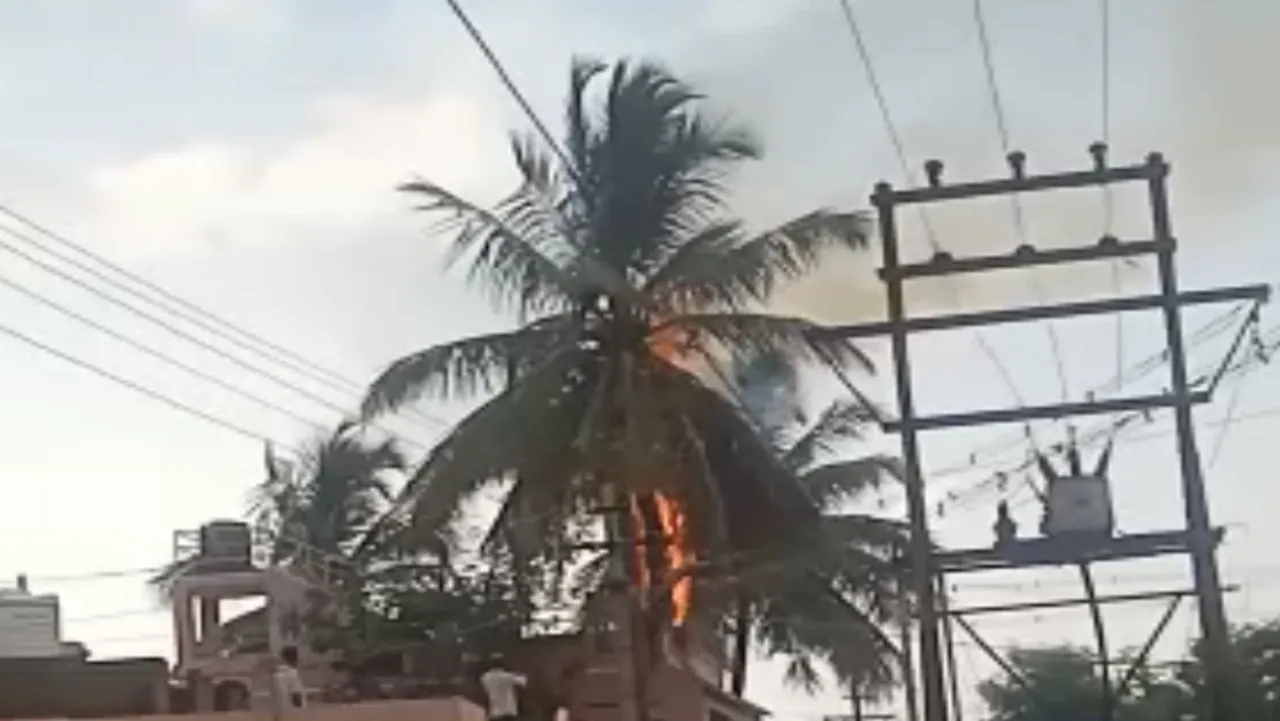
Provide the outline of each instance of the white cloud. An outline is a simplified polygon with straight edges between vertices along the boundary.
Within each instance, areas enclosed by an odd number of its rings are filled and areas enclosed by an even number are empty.
[[[468,194],[490,195],[500,181],[502,130],[485,108],[461,96],[438,96],[412,101],[360,98],[331,99],[321,104],[316,131],[278,147],[261,150],[229,144],[207,143],[171,149],[94,171],[90,177],[91,205],[76,233],[125,255],[178,252],[213,243],[279,243],[304,238],[316,228],[356,236],[402,215],[407,203],[393,191],[395,185],[417,173]]]
[[[266,0],[185,0],[184,9],[188,18],[199,27],[243,30],[260,30],[273,26],[278,18],[276,11],[277,5]]]
[[[783,21],[794,12],[795,8],[789,4],[769,1],[737,0],[707,0],[701,9],[701,22],[710,33],[746,34],[762,31]]]

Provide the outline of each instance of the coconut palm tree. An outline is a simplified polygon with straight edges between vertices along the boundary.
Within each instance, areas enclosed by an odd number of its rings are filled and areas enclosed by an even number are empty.
[[[904,579],[895,562],[905,548],[909,531],[904,523],[848,510],[883,483],[901,478],[896,459],[876,454],[848,455],[880,413],[861,399],[836,400],[809,419],[795,371],[774,356],[764,356],[738,363],[734,377],[737,394],[803,492],[822,510],[822,519],[815,532],[729,576],[732,582],[721,584],[718,595],[732,606],[731,689],[740,696],[744,692],[749,652],[753,644],[766,655],[787,658],[787,680],[813,692],[820,686],[819,666],[826,665],[843,688],[855,688],[866,698],[891,690],[899,667],[896,647],[881,630],[906,598]]]
[[[363,568],[395,549],[388,541],[395,517],[389,515],[395,490],[393,479],[404,472],[409,462],[393,439],[370,444],[364,437],[360,425],[344,421],[329,435],[319,437],[306,444],[296,459],[283,458],[268,444],[264,459],[266,478],[254,489],[250,512],[257,527],[270,534],[273,563],[285,563],[309,549]]]
[[[421,532],[434,533],[450,524],[465,501],[490,484],[507,484],[494,532],[524,547],[524,555],[564,560],[591,513],[622,510],[624,536],[655,551],[653,538],[678,536],[682,555],[645,553],[636,576],[673,579],[673,565],[769,547],[813,526],[821,509],[796,485],[788,468],[724,389],[722,365],[731,355],[771,353],[787,364],[870,365],[848,342],[814,340],[812,321],[765,312],[775,289],[808,273],[828,252],[860,250],[867,244],[867,225],[861,214],[817,210],[756,235],[728,212],[725,180],[737,165],[760,158],[760,144],[741,126],[703,114],[695,90],[653,63],[576,60],[570,70],[562,148],[544,150],[534,139],[516,136],[511,145],[520,183],[494,208],[480,206],[424,178],[401,187],[427,211],[443,216],[456,232],[450,261],[468,260],[470,279],[498,305],[528,320],[512,329],[433,346],[397,359],[372,383],[362,408],[367,419],[426,398],[483,401],[448,433],[411,476],[403,497]]]
[[[406,548],[398,533],[404,526],[393,510],[394,482],[407,466],[406,459],[394,441],[369,442],[358,424],[344,421],[331,432],[305,443],[296,458],[283,458],[268,444],[264,456],[265,478],[253,489],[250,514],[253,525],[267,539],[271,564],[312,564],[301,570],[312,571],[327,566],[329,581],[346,586],[351,578],[363,583],[378,574],[404,573],[429,550],[421,545]],[[252,613],[227,623],[228,642],[237,645],[258,643],[263,633],[264,616]],[[184,575],[203,572],[200,556],[174,561],[152,579],[152,583],[167,599],[173,582]]]
[[[393,440],[370,445],[355,422],[342,422],[329,434],[316,437],[304,445],[296,459],[281,457],[270,443],[264,447],[265,478],[251,490],[250,520],[268,539],[271,563],[285,563],[296,558],[306,547],[349,564],[370,562],[377,553],[387,553],[398,547],[389,541],[398,519],[391,512],[394,493],[392,478],[405,470],[408,461]],[[173,562],[151,581],[163,591],[181,574],[198,571],[198,558]]]

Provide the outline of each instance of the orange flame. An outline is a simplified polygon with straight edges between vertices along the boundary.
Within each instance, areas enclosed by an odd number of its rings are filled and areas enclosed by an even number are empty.
[[[655,492],[654,497],[659,522],[663,535],[668,541],[665,547],[668,567],[672,575],[679,577],[673,582],[671,594],[673,623],[680,627],[687,619],[690,611],[692,599],[692,580],[688,573],[695,560],[694,554],[689,549],[684,509],[673,499],[660,492]]]
[[[651,333],[648,339],[648,345],[653,354],[670,362],[677,363],[685,356],[689,341],[689,333],[683,329],[675,327],[667,327]]]
[[[693,587],[692,578],[687,575],[697,557],[690,548],[687,527],[687,515],[678,500],[659,491],[654,491],[652,495],[656,512],[659,532],[664,542],[663,551],[668,573],[674,579],[671,584],[672,621],[675,626],[682,626],[688,618],[692,605]],[[677,364],[686,353],[689,334],[682,329],[669,327],[652,333],[648,339],[649,348],[655,355]],[[637,581],[641,588],[647,588],[653,583],[646,556],[645,545],[641,544],[637,549]],[[645,534],[646,524],[638,496],[632,496],[630,506],[632,521],[639,534]]]

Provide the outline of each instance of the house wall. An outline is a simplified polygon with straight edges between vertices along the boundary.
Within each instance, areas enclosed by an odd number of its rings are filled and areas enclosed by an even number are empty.
[[[581,635],[527,640],[507,661],[512,669],[529,675],[531,690],[526,718],[532,721],[550,721],[551,709],[538,707],[537,688],[548,683],[553,689],[564,681],[563,671],[577,663],[582,665],[568,689],[571,705],[571,717],[583,721],[635,721],[635,709],[631,701],[633,678],[630,651],[625,647],[605,648],[591,647]],[[648,695],[651,700],[650,718],[656,721],[708,721],[712,705],[704,679],[696,671],[665,662],[656,665],[647,675]],[[724,709],[733,721],[758,721],[759,715]]]
[[[155,713],[168,710],[167,663],[162,659],[135,659],[115,661],[87,662],[77,658],[58,659],[10,659],[0,661],[0,718],[80,718]]]

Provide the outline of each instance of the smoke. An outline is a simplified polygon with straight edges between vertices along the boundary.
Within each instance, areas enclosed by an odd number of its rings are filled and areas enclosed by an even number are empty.
[[[1280,24],[1280,4],[1270,0],[1233,0],[1215,4],[1138,0],[1112,4],[1111,161],[1115,164],[1141,163],[1148,151],[1159,150],[1172,162],[1174,210],[1183,248],[1192,248],[1231,220],[1251,211],[1265,197],[1267,176],[1280,149],[1280,82],[1274,78],[1280,52],[1271,36]],[[758,227],[768,227],[817,207],[865,208],[873,183],[884,178],[902,184],[900,168],[836,4],[798,4],[793,12],[758,33],[740,32],[703,45],[694,57],[695,80],[723,110],[756,126],[767,147],[766,159],[737,179],[735,205]],[[926,157],[946,161],[945,179],[957,182],[1009,173],[1000,150],[971,15],[921,0],[856,5],[897,126],[916,171]],[[1012,145],[1027,152],[1029,173],[1089,168],[1087,146],[1101,135],[1101,88],[1100,25],[1096,7],[1070,3],[993,2],[989,11],[996,63]],[[1135,280],[1142,267],[1089,264],[910,284],[908,297],[913,311],[975,307],[1109,291]],[[1145,188],[1138,184],[1113,188],[1108,201],[1098,188],[1020,197],[1026,240],[1041,248],[1092,243],[1108,231],[1124,239],[1148,239],[1151,234]],[[833,324],[883,318],[883,288],[873,274],[879,260],[878,242],[860,257],[834,259],[812,278],[780,294],[776,309]],[[1010,252],[1022,241],[1009,197],[931,206],[928,219],[940,244],[955,255]],[[905,260],[922,260],[931,254],[929,239],[913,209],[899,216]]]
[[[1280,77],[1275,73],[1280,64],[1280,46],[1276,42],[1276,31],[1280,26],[1280,4],[1270,0],[1228,0],[1215,3],[1178,2],[1169,4],[1174,14],[1173,62],[1169,64],[1178,114],[1167,119],[1178,130],[1174,138],[1180,159],[1187,160],[1186,182],[1195,210],[1210,215],[1227,208],[1258,201],[1266,191],[1265,182],[1276,177],[1273,169],[1280,151]]]

